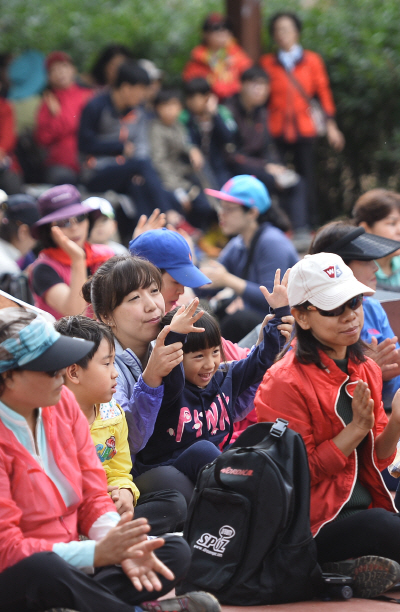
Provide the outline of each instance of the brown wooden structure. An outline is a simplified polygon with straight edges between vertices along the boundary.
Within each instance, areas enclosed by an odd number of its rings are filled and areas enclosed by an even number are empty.
[[[261,30],[262,26],[261,11],[261,0],[226,0],[226,13],[231,21],[233,28],[233,32],[239,43],[253,60],[257,61],[260,55],[261,49]]]

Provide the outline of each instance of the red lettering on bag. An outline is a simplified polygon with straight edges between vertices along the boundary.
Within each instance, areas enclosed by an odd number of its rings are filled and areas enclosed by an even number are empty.
[[[253,470],[249,469],[237,469],[229,467],[228,467],[221,469],[221,473],[240,476],[252,476],[253,474]]]

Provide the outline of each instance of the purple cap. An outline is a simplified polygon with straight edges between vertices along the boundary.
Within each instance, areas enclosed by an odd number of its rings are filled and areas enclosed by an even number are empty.
[[[36,228],[43,225],[56,221],[72,217],[91,212],[92,208],[88,205],[82,204],[80,193],[76,187],[70,184],[66,184],[53,187],[42,194],[38,200],[38,206],[41,217],[34,225],[31,230],[33,237],[37,237]]]

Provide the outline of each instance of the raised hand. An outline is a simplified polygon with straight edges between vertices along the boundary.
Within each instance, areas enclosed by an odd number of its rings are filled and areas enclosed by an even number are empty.
[[[382,376],[384,381],[390,380],[400,374],[400,351],[396,347],[397,338],[396,336],[392,338],[386,338],[383,342],[379,343],[375,337],[372,337],[371,342],[367,351],[366,354],[378,364],[382,371]]]
[[[197,333],[204,332],[204,328],[194,326],[194,323],[198,321],[203,315],[204,311],[202,310],[195,314],[195,312],[199,303],[199,298],[194,298],[186,308],[183,304],[171,319],[170,330],[177,333],[186,334],[193,332]]]
[[[84,250],[74,242],[67,237],[58,226],[53,226],[51,229],[51,236],[56,245],[64,251],[73,261],[82,260],[86,260],[86,254]]]
[[[279,269],[276,270],[274,281],[273,291],[271,294],[265,286],[260,286],[260,289],[271,308],[275,309],[289,305],[287,291],[287,287],[290,270],[290,267],[285,273],[281,282],[280,277],[281,270]]]
[[[160,212],[160,209],[156,208],[149,217],[143,214],[140,217],[133,233],[132,238],[133,239],[147,231],[152,230],[159,229],[165,226],[166,222],[166,218],[165,214]]]
[[[172,369],[181,363],[183,359],[182,343],[178,342],[165,346],[165,339],[170,330],[170,326],[165,326],[161,331],[158,336],[146,367],[143,373],[142,377],[145,383],[151,387],[159,387],[162,383],[162,379],[170,373]]]

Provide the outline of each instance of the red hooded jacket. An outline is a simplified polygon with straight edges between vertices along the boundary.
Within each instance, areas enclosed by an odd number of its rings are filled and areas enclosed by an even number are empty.
[[[385,428],[388,421],[381,402],[382,388],[382,378],[380,368],[368,357],[365,363],[357,364],[349,360],[347,376],[326,354],[321,352],[321,358],[326,370],[321,370],[315,364],[300,365],[293,349],[267,371],[256,395],[255,406],[259,421],[275,421],[277,417],[288,420],[290,428],[301,434],[307,450],[310,470],[311,488],[310,515],[312,533],[316,536],[322,526],[334,519],[351,496],[358,472],[359,481],[369,490],[372,497],[372,507],[379,507],[396,512],[392,499],[379,472],[390,464],[396,453],[384,459],[378,459],[374,446],[375,439]],[[346,427],[336,410],[341,387],[346,383],[346,391],[352,396],[355,385],[360,378],[368,384],[374,404],[375,423],[357,458],[355,450],[347,458],[332,440]]]

